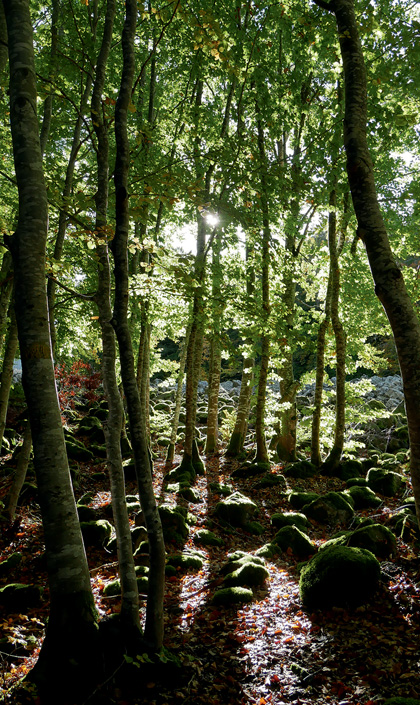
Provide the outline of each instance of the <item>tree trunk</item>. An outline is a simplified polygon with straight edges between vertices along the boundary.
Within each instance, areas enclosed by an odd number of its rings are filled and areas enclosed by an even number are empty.
[[[261,324],[261,356],[255,416],[256,416],[256,451],[255,462],[268,463],[269,459],[265,435],[265,410],[266,392],[270,354],[270,341],[269,328],[270,306],[269,267],[269,257],[270,229],[265,170],[266,166],[266,159],[264,139],[264,134],[258,101],[256,104],[258,135],[258,142],[261,172],[261,205],[263,224],[261,248],[261,277],[262,299]]]
[[[340,461],[344,444],[345,420],[345,383],[346,371],[345,366],[346,344],[346,335],[339,316],[340,276],[336,233],[336,213],[337,203],[335,187],[331,192],[329,206],[329,221],[328,234],[331,278],[331,320],[335,337],[336,357],[336,396],[334,440],[332,449],[321,467],[321,471],[326,474],[334,472]]]
[[[23,435],[23,441],[17,460],[17,465],[12,484],[7,499],[6,511],[11,524],[13,523],[15,516],[20,493],[26,477],[32,446],[31,426],[27,421]]]
[[[316,367],[314,409],[312,418],[311,441],[311,462],[318,467],[321,465],[322,460],[320,450],[320,436],[321,416],[323,389],[325,362],[325,343],[327,330],[331,319],[331,296],[332,274],[330,266],[324,310],[324,318],[319,327],[317,338]]]
[[[121,373],[127,404],[130,432],[140,499],[148,532],[150,555],[149,589],[146,614],[145,639],[153,650],[158,650],[162,647],[163,633],[163,610],[165,549],[161,522],[154,495],[144,416],[144,411],[141,406],[136,378],[132,343],[128,322],[128,261],[127,250],[129,226],[128,193],[128,177],[130,154],[127,130],[127,117],[131,96],[135,64],[134,55],[134,43],[137,15],[137,0],[126,0],[126,15],[122,35],[123,69],[115,113],[116,159],[114,177],[116,200],[116,226],[112,249],[115,265],[115,298],[113,324],[117,335],[121,365]]]
[[[182,388],[184,377],[188,346],[191,329],[191,325],[189,321],[187,328],[181,351],[178,376],[177,381],[177,388],[175,400],[175,404],[171,430],[170,444],[169,444],[166,457],[166,465],[170,466],[173,462],[180,414],[182,399]]]
[[[248,354],[244,356],[243,363],[240,394],[238,401],[238,405],[235,426],[233,431],[225,454],[228,457],[236,457],[242,452],[247,432],[251,401],[255,361],[254,357]],[[254,296],[255,290],[255,274],[254,265],[250,266],[250,249],[247,243],[246,250],[247,273],[246,278],[246,292],[249,299]],[[251,338],[246,338],[246,346],[252,350],[254,344]]]
[[[107,224],[109,160],[108,129],[103,119],[101,101],[105,83],[106,67],[111,46],[116,7],[115,0],[108,0],[107,5],[102,43],[96,66],[96,78],[93,90],[91,107],[92,121],[97,139],[97,176],[98,186],[95,197],[96,213],[95,232],[98,243],[96,249],[98,265],[98,290],[95,298],[98,309],[102,338],[102,367],[103,381],[109,412],[105,430],[107,457],[111,488],[112,508],[117,541],[117,550],[122,597],[121,608],[121,624],[126,638],[134,640],[140,629],[138,592],[132,546],[132,541],[125,496],[125,484],[120,442],[123,417],[123,406],[115,371],[116,355],[115,332],[112,326],[111,285],[107,238]]]
[[[7,316],[9,308],[9,304],[13,287],[13,266],[11,253],[8,251],[4,253],[0,273],[0,353],[3,347],[4,338],[7,326]]]
[[[52,6],[51,29],[51,41],[49,65],[49,81],[53,82],[55,77],[58,43],[58,36],[57,25],[59,17],[60,7],[60,0],[52,0]],[[51,90],[45,99],[43,109],[43,116],[40,134],[40,141],[41,153],[44,157],[50,131],[52,115],[53,101],[53,94]]]
[[[410,469],[418,519],[420,519],[420,324],[404,283],[404,279],[392,253],[377,197],[372,160],[368,149],[366,132],[367,113],[366,75],[362,50],[352,0],[335,0],[331,3],[316,0],[318,5],[335,13],[345,76],[345,99],[344,142],[347,159],[347,171],[354,208],[358,223],[358,234],[365,246],[375,286],[375,292],[383,306],[393,331],[403,382],[410,443]]]
[[[207,429],[205,451],[206,454],[211,454],[217,452],[218,436],[218,405],[221,371],[221,328],[222,308],[220,299],[221,297],[221,265],[220,261],[221,243],[221,234],[220,230],[217,234],[213,244],[212,271],[212,300],[213,304],[212,319],[212,330],[210,340],[209,376]]]
[[[30,677],[37,682],[41,696],[60,703],[71,699],[88,683],[96,682],[100,658],[97,640],[97,616],[90,584],[90,578],[71,484],[56,388],[50,342],[45,277],[45,255],[47,232],[47,197],[43,173],[36,105],[37,100],[31,23],[28,0],[3,0],[8,30],[10,77],[10,113],[16,176],[19,187],[19,218],[16,231],[10,241],[15,273],[15,305],[22,364],[22,379],[28,407],[33,440],[35,469],[43,524],[50,595],[50,614],[46,635],[37,664]]]
[[[10,308],[10,325],[4,354],[2,371],[0,381],[0,453],[3,443],[4,433],[6,426],[6,419],[10,392],[13,376],[13,365],[18,344],[18,335],[13,299]]]

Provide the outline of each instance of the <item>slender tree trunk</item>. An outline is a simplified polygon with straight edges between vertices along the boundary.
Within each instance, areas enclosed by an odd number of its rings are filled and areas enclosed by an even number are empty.
[[[270,354],[270,339],[269,328],[270,306],[270,290],[269,283],[270,229],[265,170],[266,166],[266,159],[264,139],[264,135],[258,102],[256,103],[258,134],[258,142],[261,171],[261,204],[263,223],[261,250],[261,278],[262,300],[261,323],[261,356],[256,407],[255,413],[256,417],[256,452],[255,461],[268,464],[269,460],[265,434],[265,410],[266,392]]]
[[[51,43],[49,65],[49,80],[53,82],[55,75],[58,44],[58,26],[57,28],[60,10],[60,0],[53,0],[52,5],[51,30]],[[52,115],[53,101],[53,94],[51,90],[45,99],[43,109],[43,116],[40,134],[40,141],[41,153],[44,156],[50,131]]]
[[[31,428],[29,422],[27,422],[23,434],[23,441],[17,460],[17,465],[12,484],[7,499],[6,510],[10,523],[13,523],[15,517],[17,505],[20,493],[25,480],[29,463],[32,446],[32,441]]]
[[[112,324],[111,291],[111,280],[108,251],[107,216],[108,200],[109,158],[108,129],[103,119],[101,101],[105,83],[106,67],[111,46],[116,7],[115,0],[108,0],[107,5],[102,43],[96,66],[96,78],[93,89],[91,111],[93,124],[97,139],[97,176],[98,186],[95,197],[96,213],[95,233],[98,243],[96,249],[98,264],[98,289],[95,299],[97,304],[102,337],[102,369],[105,394],[108,404],[109,413],[105,427],[105,434],[113,513],[117,542],[117,550],[122,597],[121,610],[121,622],[126,637],[135,639],[140,629],[138,592],[132,546],[132,541],[125,496],[125,485],[121,451],[121,429],[123,421],[123,405],[118,386],[115,367],[116,361],[116,351],[115,334]]]
[[[115,265],[115,298],[113,324],[117,335],[120,357],[122,378],[127,404],[130,430],[139,494],[148,532],[150,556],[149,588],[146,613],[145,638],[152,649],[158,650],[162,647],[163,633],[163,610],[165,549],[161,522],[154,495],[144,416],[144,411],[141,406],[136,378],[132,343],[128,322],[128,261],[127,250],[129,226],[128,193],[128,177],[130,154],[127,130],[127,118],[132,89],[135,63],[134,56],[134,43],[137,15],[137,0],[126,0],[126,15],[122,36],[123,68],[119,93],[116,105],[115,118],[116,157],[114,176],[116,199],[116,226],[112,249]]]
[[[4,338],[7,326],[7,317],[13,286],[13,266],[11,253],[8,251],[4,253],[0,273],[0,353],[3,347]]]
[[[181,351],[177,384],[174,412],[172,423],[171,432],[170,443],[168,447],[166,459],[166,465],[171,465],[173,462],[180,414],[182,399],[182,388],[184,377],[188,346],[191,329],[191,325],[189,321],[187,328]]]
[[[316,0],[318,5],[335,13],[345,76],[345,99],[344,142],[347,159],[347,171],[354,208],[358,222],[358,234],[365,246],[375,286],[375,292],[384,307],[394,335],[403,382],[410,443],[410,469],[418,519],[420,519],[420,324],[406,288],[402,274],[391,251],[386,229],[378,202],[374,178],[374,172],[366,135],[367,113],[366,74],[362,49],[352,0],[335,0],[331,3]]]
[[[64,244],[68,219],[66,210],[71,193],[73,185],[74,172],[81,143],[81,131],[83,123],[83,116],[86,110],[92,86],[93,80],[92,74],[88,73],[86,77],[86,84],[81,98],[79,110],[74,128],[69,160],[67,165],[64,185],[61,199],[62,201],[62,209],[60,207],[57,231],[53,255],[55,261],[60,261],[63,254]],[[50,316],[50,326],[51,340],[53,355],[55,354],[56,342],[57,335],[56,330],[55,321],[56,283],[53,278],[49,278],[47,286],[48,301]],[[95,16],[93,35],[94,39],[96,35],[96,29],[97,17]]]
[[[330,266],[324,311],[324,318],[319,327],[317,338],[316,371],[314,409],[312,418],[311,441],[311,462],[319,468],[322,460],[320,450],[320,431],[321,421],[323,388],[325,365],[325,343],[327,330],[331,319],[331,299],[332,277],[331,267]]]
[[[327,474],[333,472],[339,464],[343,450],[345,426],[345,382],[346,372],[345,365],[346,343],[346,335],[339,316],[340,274],[338,256],[336,230],[336,215],[337,201],[335,187],[331,192],[329,206],[329,223],[328,232],[331,280],[331,320],[335,337],[336,357],[336,406],[334,440],[332,449],[321,467],[322,472]]]
[[[211,454],[217,452],[218,436],[218,403],[221,373],[221,317],[222,319],[220,296],[221,298],[221,265],[220,261],[221,241],[221,234],[220,230],[217,234],[213,244],[212,273],[212,299],[213,303],[212,322],[212,329],[210,341],[209,377],[208,396],[208,407],[207,428],[205,454]]]
[[[10,325],[4,354],[2,371],[0,381],[0,453],[3,443],[4,433],[6,426],[6,419],[10,392],[13,376],[13,365],[18,345],[18,335],[16,319],[14,308],[13,299],[10,308]]]
[[[242,452],[247,432],[251,401],[254,376],[255,359],[248,354],[244,356],[240,391],[235,426],[233,431],[225,454],[228,457],[236,457]],[[255,294],[255,272],[252,260],[250,263],[250,249],[247,243],[246,250],[247,273],[246,286],[246,292],[249,300]],[[254,344],[251,338],[246,338],[246,345],[248,349],[252,349]]]
[[[97,616],[90,584],[90,578],[71,484],[56,388],[50,343],[45,277],[45,255],[47,231],[47,197],[43,173],[36,105],[37,100],[31,23],[28,0],[3,0],[8,30],[10,77],[10,112],[16,176],[19,188],[19,217],[17,229],[10,241],[15,273],[15,304],[22,364],[22,379],[28,407],[34,447],[34,462],[43,524],[50,595],[50,614],[46,635],[37,664],[31,673],[31,678],[37,682],[41,696],[57,702],[73,701],[76,692],[88,683],[96,682],[100,658],[97,640]]]

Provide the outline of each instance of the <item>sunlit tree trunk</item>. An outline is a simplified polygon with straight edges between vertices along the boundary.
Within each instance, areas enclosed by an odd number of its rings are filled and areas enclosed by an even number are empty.
[[[116,200],[116,226],[112,249],[115,265],[115,300],[113,318],[113,324],[117,335],[121,365],[121,373],[127,404],[131,441],[133,449],[139,495],[148,533],[150,557],[150,568],[145,630],[145,638],[152,650],[158,650],[162,647],[163,633],[163,608],[165,553],[162,528],[153,489],[151,467],[145,426],[144,411],[141,406],[135,371],[133,347],[128,322],[128,236],[129,232],[128,185],[128,177],[130,158],[130,150],[127,131],[127,118],[132,89],[135,64],[134,51],[134,43],[137,15],[137,0],[126,0],[126,15],[122,36],[123,67],[120,88],[116,105],[115,116],[116,158],[114,177]]]
[[[45,254],[48,222],[47,197],[43,173],[36,105],[37,99],[31,23],[28,0],[3,0],[8,30],[10,77],[10,114],[16,177],[19,187],[19,216],[17,228],[10,241],[15,273],[15,301],[22,366],[22,379],[29,412],[34,451],[34,463],[43,524],[50,595],[50,614],[46,634],[37,664],[31,674],[42,694],[63,702],[87,683],[96,682],[100,658],[97,640],[97,616],[90,584],[90,578],[72,489],[55,383],[50,341],[45,276]]]
[[[379,207],[375,184],[373,166],[367,143],[367,107],[366,74],[362,49],[352,0],[335,0],[331,4],[321,0],[316,0],[317,4],[335,14],[345,77],[345,99],[344,142],[347,159],[347,172],[354,208],[358,223],[358,234],[365,246],[375,286],[375,291],[385,310],[393,332],[403,381],[406,410],[410,442],[410,466],[417,516],[420,520],[420,324],[404,283],[404,279],[392,253],[382,215]]]

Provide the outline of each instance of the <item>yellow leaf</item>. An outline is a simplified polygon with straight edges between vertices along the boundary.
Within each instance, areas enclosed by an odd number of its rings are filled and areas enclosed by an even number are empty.
[[[134,113],[136,112],[136,106],[130,101],[128,108],[129,112]]]

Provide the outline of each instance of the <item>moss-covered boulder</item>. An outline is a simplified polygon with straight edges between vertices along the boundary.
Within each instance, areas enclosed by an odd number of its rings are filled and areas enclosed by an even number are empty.
[[[303,507],[303,513],[308,517],[320,523],[333,525],[338,524],[348,524],[354,515],[353,509],[349,503],[343,496],[335,492],[330,492],[325,495],[319,497]]]
[[[394,497],[400,492],[405,485],[403,478],[398,473],[381,468],[373,468],[368,471],[367,479],[368,485],[373,491],[388,497]]]
[[[293,512],[286,512],[284,513],[276,513],[272,515],[271,520],[271,524],[276,528],[280,529],[286,526],[294,525],[303,530],[308,526],[309,522],[307,518],[303,513]]]
[[[223,496],[227,496],[231,495],[234,491],[232,485],[229,485],[212,482],[209,486],[211,491],[216,494]]]
[[[203,566],[204,562],[204,558],[203,554],[197,551],[186,551],[180,554],[173,554],[167,557],[167,564],[171,565],[183,572],[185,572],[190,569],[200,570]]]
[[[270,470],[270,464],[261,462],[245,462],[231,473],[231,477],[243,478],[247,478],[252,477],[256,475],[265,473]]]
[[[349,488],[356,486],[359,487],[367,487],[367,482],[366,478],[361,478],[357,477],[355,478],[351,478],[346,481],[346,487]]]
[[[305,492],[295,491],[290,493],[289,498],[289,502],[293,509],[302,509],[306,505],[318,498],[319,498],[319,494],[312,492]]]
[[[314,477],[318,472],[318,468],[313,464],[310,461],[304,460],[289,464],[284,471],[285,477],[289,478],[302,479],[306,479]]]
[[[225,606],[247,603],[251,602],[253,599],[253,591],[244,587],[236,586],[238,587],[228,587],[216,591],[211,600],[212,605]]]
[[[69,459],[82,462],[88,462],[94,459],[94,454],[88,449],[80,442],[75,439],[66,438],[66,445],[67,455]]]
[[[310,609],[327,608],[334,606],[359,605],[368,601],[374,594],[379,584],[380,572],[380,565],[374,555],[368,550],[343,546],[332,546],[319,552],[303,567],[300,578],[300,595],[304,606]]]
[[[275,473],[267,473],[259,479],[253,486],[253,490],[258,490],[265,489],[273,487],[279,488],[286,491],[287,485],[284,475]]]
[[[97,521],[80,522],[80,525],[84,542],[88,546],[98,548],[103,547],[110,539],[112,531],[112,525],[106,520],[95,520]]]
[[[240,551],[228,555],[228,562],[223,565],[220,572],[224,575],[231,573],[237,570],[244,565],[251,564],[261,566],[265,566],[264,558]]]
[[[365,475],[366,471],[361,461],[353,459],[345,459],[340,462],[337,471],[337,476],[341,479],[345,481],[351,478],[361,477]]]
[[[270,542],[265,544],[255,551],[255,556],[263,558],[268,560],[272,560],[275,556],[279,554],[280,550],[279,546],[275,544]]]
[[[159,512],[162,524],[163,532],[165,541],[171,541],[177,543],[182,542],[188,535],[188,527],[186,523],[186,518],[180,507],[178,507],[171,505],[163,505],[159,508]]]
[[[148,541],[148,535],[146,527],[142,526],[136,526],[130,529],[133,551],[134,551],[139,547],[142,542]]]
[[[90,441],[101,444],[105,443],[105,437],[102,422],[95,416],[87,416],[80,421],[78,428],[77,433],[88,437]]]
[[[86,522],[95,521],[97,517],[97,513],[95,509],[82,504],[77,504],[77,510],[80,523],[81,522]]]
[[[215,511],[216,516],[234,526],[242,526],[248,522],[257,511],[257,505],[250,499],[239,492],[236,492],[225,499],[220,501],[216,506]]]
[[[181,486],[178,492],[178,495],[189,502],[195,504],[202,503],[202,500],[199,495],[197,491],[192,488],[188,486]]]
[[[353,547],[363,548],[370,551],[378,558],[386,558],[393,555],[395,556],[397,550],[395,537],[391,530],[379,523],[357,529],[350,536],[346,545]]]
[[[14,552],[8,556],[8,558],[0,562],[0,578],[6,575],[19,565],[22,561],[22,554],[19,552]]]
[[[376,508],[381,504],[382,500],[368,487],[363,487],[355,485],[355,486],[350,487],[347,491],[354,503],[354,508],[357,510],[367,508]]]
[[[224,541],[211,531],[206,529],[199,529],[194,535],[193,541],[198,545],[220,547],[224,545]]]
[[[43,587],[38,585],[17,583],[12,583],[0,588],[0,603],[8,609],[22,611],[27,608],[39,605],[43,592]]]
[[[108,596],[106,597],[119,596],[121,593],[121,583],[119,579],[115,579],[105,584],[103,591],[103,595]],[[146,575],[139,575],[137,578],[137,586],[140,593],[147,594],[148,586],[148,579]]]
[[[256,564],[255,562],[250,562],[242,565],[234,571],[226,575],[224,579],[224,583],[226,587],[243,586],[252,587],[262,585],[269,575],[268,571],[264,566]]]
[[[307,534],[302,531],[295,525],[283,526],[276,534],[272,541],[284,551],[290,550],[298,557],[305,558],[316,553],[317,549],[316,545],[312,542]]]
[[[259,536],[263,534],[265,532],[265,528],[260,522],[256,521],[249,521],[251,522],[247,522],[243,525],[243,529],[249,533],[253,535]]]

